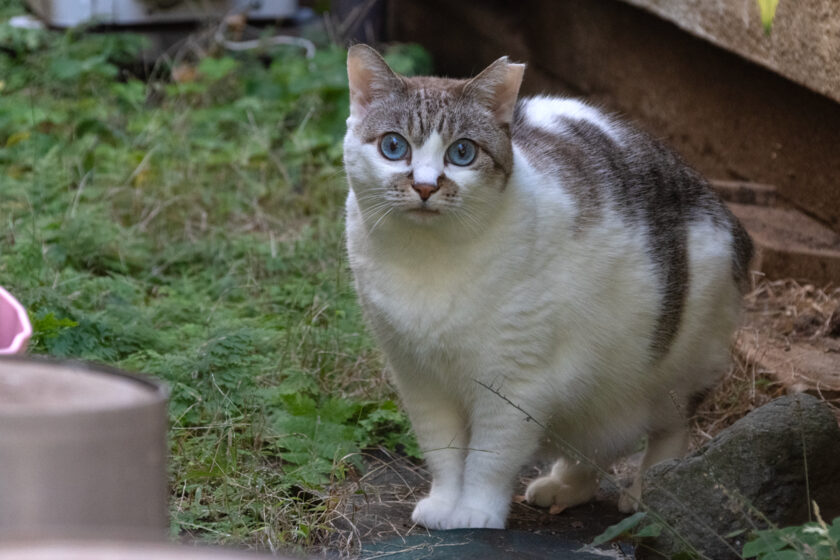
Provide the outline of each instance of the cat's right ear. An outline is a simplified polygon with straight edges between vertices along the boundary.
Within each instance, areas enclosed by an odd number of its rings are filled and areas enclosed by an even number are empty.
[[[490,65],[477,76],[468,82],[465,87],[465,93],[477,99],[492,111],[498,123],[509,125],[512,120],[517,99],[525,68],[525,64],[511,63],[506,56],[498,59]]]
[[[349,47],[347,61],[350,96],[350,111],[352,116],[362,118],[366,113],[370,103],[378,97],[385,96],[404,89],[404,83],[400,77],[393,72],[379,53],[367,45],[359,44]]]

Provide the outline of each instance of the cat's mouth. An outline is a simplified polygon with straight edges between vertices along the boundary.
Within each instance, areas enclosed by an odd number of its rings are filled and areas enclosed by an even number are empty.
[[[441,213],[439,209],[429,207],[426,203],[422,203],[421,205],[412,207],[407,209],[406,213],[410,215],[421,216],[430,216],[437,215]]]

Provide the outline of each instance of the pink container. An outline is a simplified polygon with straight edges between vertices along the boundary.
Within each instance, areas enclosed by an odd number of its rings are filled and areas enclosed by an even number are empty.
[[[32,328],[24,308],[10,293],[0,286],[0,354],[12,354],[21,353],[25,350],[32,333]]]

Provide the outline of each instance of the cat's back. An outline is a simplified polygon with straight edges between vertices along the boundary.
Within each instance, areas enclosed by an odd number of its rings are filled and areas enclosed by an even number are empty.
[[[571,226],[575,233],[584,232],[608,219],[619,219],[631,228],[645,232],[653,259],[663,264],[681,260],[674,252],[685,253],[689,229],[698,224],[709,224],[731,235],[733,273],[739,283],[744,281],[752,251],[752,244],[746,232],[701,175],[687,164],[672,150],[646,133],[633,126],[580,101],[566,98],[539,96],[518,100],[511,128],[512,143],[535,170],[554,180],[545,182],[546,188],[560,187],[574,202],[576,218]]]
[[[745,287],[752,245],[747,233],[700,174],[687,165],[677,154],[647,134],[579,101],[559,98],[536,97],[522,99],[517,104],[511,130],[513,144],[520,157],[545,178],[537,195],[550,198],[558,188],[573,207],[566,234],[594,254],[620,259],[627,255],[618,255],[629,239],[640,251],[638,256],[653,274],[660,300],[657,325],[651,341],[655,355],[665,355],[686,317],[686,307],[727,285],[730,292]],[[620,250],[611,252],[598,246],[607,243]]]
[[[563,188],[572,192],[581,206],[596,207],[608,206],[628,216],[643,218],[639,213],[647,203],[655,202],[657,213],[675,212],[686,218],[718,213],[724,208],[700,175],[684,163],[674,152],[635,127],[578,100],[565,98],[540,96],[521,99],[517,104],[512,125],[512,141],[536,168],[561,180]]]

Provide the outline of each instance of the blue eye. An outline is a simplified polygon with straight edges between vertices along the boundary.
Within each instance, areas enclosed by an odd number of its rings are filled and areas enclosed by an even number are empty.
[[[402,159],[407,155],[409,146],[406,140],[400,135],[396,133],[387,133],[382,138],[380,145],[380,151],[385,158],[396,161]]]
[[[463,138],[455,141],[447,150],[447,157],[450,162],[459,166],[467,166],[473,162],[477,153],[477,148],[474,142],[468,139]]]

